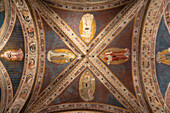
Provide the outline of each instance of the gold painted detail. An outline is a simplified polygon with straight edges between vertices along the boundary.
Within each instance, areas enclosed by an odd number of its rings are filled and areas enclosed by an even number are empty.
[[[81,21],[80,22],[79,31],[82,38],[86,43],[89,43],[93,38],[96,32],[96,23],[94,19],[94,15],[93,15],[89,13],[86,13],[88,14],[83,15]]]
[[[75,53],[74,55],[70,50],[64,49],[57,49],[53,50],[50,50],[47,55],[48,62],[49,61],[53,63],[60,64],[65,64],[72,61],[76,56],[75,57]]]
[[[79,85],[79,93],[81,97],[84,101],[89,101],[93,100],[94,96],[93,96],[95,92],[95,79],[92,74],[89,70],[85,70],[80,78]]]
[[[114,48],[111,48],[107,49],[103,52],[102,53],[99,57],[106,63],[109,65],[111,64],[115,65],[125,63],[127,61],[128,61],[130,53],[129,54],[129,49],[127,48],[123,49],[117,48],[112,47]]]
[[[158,63],[162,63],[168,65],[170,65],[170,48],[167,49],[162,51],[163,52],[158,52],[156,58],[156,59]]]

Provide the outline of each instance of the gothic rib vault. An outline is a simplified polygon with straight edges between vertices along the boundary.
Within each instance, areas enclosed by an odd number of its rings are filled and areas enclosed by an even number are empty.
[[[170,112],[170,21],[170,0],[0,0],[0,113],[166,113]]]

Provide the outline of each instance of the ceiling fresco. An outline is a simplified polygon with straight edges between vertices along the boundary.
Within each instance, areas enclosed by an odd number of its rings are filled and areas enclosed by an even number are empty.
[[[169,113],[170,111],[170,0],[0,0],[0,113]]]

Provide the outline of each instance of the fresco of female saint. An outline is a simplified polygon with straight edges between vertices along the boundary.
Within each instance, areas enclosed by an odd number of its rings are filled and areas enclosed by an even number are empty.
[[[96,30],[96,23],[94,19],[94,16],[92,14],[88,13],[84,15],[83,14],[81,21],[80,22],[79,31],[82,38],[86,43],[89,43],[93,38],[95,34]]]
[[[22,60],[24,55],[22,49],[21,51],[21,47],[19,50],[11,50],[5,51],[2,55],[1,53],[1,57],[7,59],[5,60],[16,61],[21,61]]]
[[[162,64],[170,65],[170,48],[167,49],[162,51],[163,52],[158,52],[156,57],[156,61],[159,63],[164,63]]]
[[[65,64],[72,61],[76,56],[69,50],[65,49],[54,49],[56,50],[51,50],[47,53],[47,57],[48,61],[53,62],[51,63],[61,64]]]
[[[107,49],[103,52],[102,53],[99,57],[106,63],[107,63],[107,65],[113,64],[114,65],[125,63],[129,58],[129,53],[130,55],[129,50],[128,48],[123,49],[117,48],[110,48],[108,49]]]
[[[89,70],[85,70],[80,79],[79,84],[79,93],[81,97],[84,101],[90,101],[94,98],[93,94],[94,96],[95,88],[95,79],[92,74]]]

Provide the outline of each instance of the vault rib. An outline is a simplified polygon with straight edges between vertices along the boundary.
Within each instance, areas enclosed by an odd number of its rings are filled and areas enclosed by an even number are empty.
[[[133,5],[134,4],[134,0],[132,3],[130,3],[127,5],[114,17],[106,26],[92,41],[89,45],[88,48],[91,52],[90,48],[91,49],[93,49],[97,44],[97,43],[101,41],[105,36],[116,24],[123,16]]]
[[[99,67],[97,67],[92,63],[91,62],[89,66],[91,70],[100,81],[109,91],[113,94],[120,103],[130,110],[134,112],[135,112],[135,110],[128,102],[121,94],[118,90],[119,89],[115,89],[117,88],[112,85],[112,84],[103,73],[100,73],[102,72],[98,70],[101,70],[97,68]],[[127,90],[126,87],[125,89]]]
[[[9,75],[7,71],[1,61],[0,62],[0,84],[1,94],[2,98],[0,97],[2,100],[1,100],[0,104],[1,108],[0,107],[0,112],[3,112],[4,111],[6,106],[8,106],[8,105],[13,99],[13,88],[11,80]]]
[[[112,105],[108,105],[99,103],[95,103],[83,102],[78,102],[74,103],[66,103],[55,105],[49,106],[51,107],[46,107],[38,111],[38,113],[51,112],[59,112],[65,110],[81,110],[79,109],[84,110],[96,110],[103,111],[99,113],[101,113],[105,112],[109,113],[107,112],[112,113],[131,113],[130,111],[122,108],[117,107]],[[82,113],[82,111],[80,112]],[[77,113],[79,113],[78,111]]]
[[[15,23],[16,19],[16,13],[15,9],[16,10],[15,8],[9,0],[4,0],[5,13],[5,17],[2,27],[0,29],[0,51],[2,50],[8,41],[11,35],[14,28]]]
[[[131,1],[129,0],[110,0],[109,2],[109,0],[101,2],[87,2],[89,1],[83,2],[84,1],[74,3],[74,1],[68,2],[60,0],[61,1],[56,0],[58,1],[48,0],[43,0],[46,4],[52,7],[66,10],[73,11],[79,11],[83,12],[92,11],[100,11],[114,8],[119,7],[123,5],[127,4]]]
[[[140,57],[139,63],[140,61],[140,74],[141,74],[144,87],[143,88],[145,92],[145,96],[148,103],[152,111],[152,112],[159,113],[163,112],[165,113],[169,113],[169,112],[164,105],[164,100],[161,93],[160,88],[158,81],[156,70],[156,60],[155,56],[156,42],[159,26],[163,13],[163,3],[166,1],[162,0],[157,0],[153,1],[150,1],[147,11],[145,15],[142,31],[141,38]],[[144,63],[149,63],[148,67],[144,65]]]
[[[34,28],[32,29],[36,30],[34,22],[32,18],[32,16],[29,9],[27,4],[25,0],[23,0],[23,5],[25,9],[24,10],[21,6],[17,5],[16,1],[9,0],[12,4],[16,11],[16,13],[18,17],[21,24],[21,27],[23,32],[25,47],[25,52],[24,67],[22,75],[19,86],[18,87],[17,92],[16,92],[12,102],[6,107],[6,111],[5,112],[9,113],[15,109],[17,110],[15,112],[20,112],[22,108],[27,100],[32,88],[34,80],[36,75],[36,71],[38,56],[38,49],[36,47],[38,47],[37,44],[37,39],[36,32],[33,36],[29,36],[28,31],[27,33],[27,28]],[[29,44],[32,43],[35,45],[35,49],[34,48],[33,54],[29,47]],[[35,67],[31,69],[29,69],[28,63],[29,64],[32,59],[34,62],[33,66]],[[33,79],[29,81],[29,85],[27,80],[27,83],[26,81],[26,77],[27,79],[30,75],[30,79]],[[23,91],[27,92],[22,98],[22,95]],[[25,15],[22,14],[24,13]],[[16,108],[17,106],[17,109]]]
[[[122,16],[119,20],[110,30],[100,41],[101,42],[97,43],[93,49],[89,54],[90,56],[93,55],[95,56],[99,54],[102,50],[106,48],[108,44],[112,42],[120,32],[120,30],[121,32],[124,28],[133,18],[143,5],[143,0],[138,0],[138,1],[134,3],[131,7],[126,13],[126,14]]]
[[[64,91],[66,87],[76,79],[76,77],[78,77],[81,72],[86,68],[85,64],[87,60],[85,57],[77,66],[77,68],[75,68],[66,76],[62,79],[62,81],[57,82],[57,85],[56,83],[55,85],[56,81],[51,82],[51,84],[41,93],[39,98],[33,103],[32,104],[30,107],[30,109],[27,109],[29,110],[25,112],[31,113],[35,112],[48,105],[58,96]],[[54,84],[54,87],[49,87],[53,85]],[[44,95],[41,95],[42,94]]]
[[[45,33],[44,28],[41,17],[40,16],[36,10],[32,7],[31,7],[35,18],[35,22],[37,27],[37,34],[39,41],[38,39],[39,43],[39,50],[42,50],[39,53],[39,59],[38,63],[37,74],[35,81],[35,86],[34,84],[33,90],[31,94],[31,96],[28,102],[26,110],[28,109],[30,104],[33,104],[31,103],[35,100],[39,93],[40,92],[43,81],[43,79],[45,71],[46,53],[45,55],[46,51],[45,46],[46,46],[45,41]]]
[[[131,110],[136,112],[140,112],[142,113],[143,111],[147,112],[146,111],[143,107],[131,93],[119,80],[104,64],[97,58],[95,57],[96,58],[91,58],[89,59],[92,63],[94,66],[95,67],[96,67],[101,74],[101,76],[107,80],[109,84],[117,90],[116,92],[124,98],[131,107],[128,107],[132,109]],[[120,102],[123,104],[125,104],[122,101]],[[116,95],[115,97],[117,97]]]

